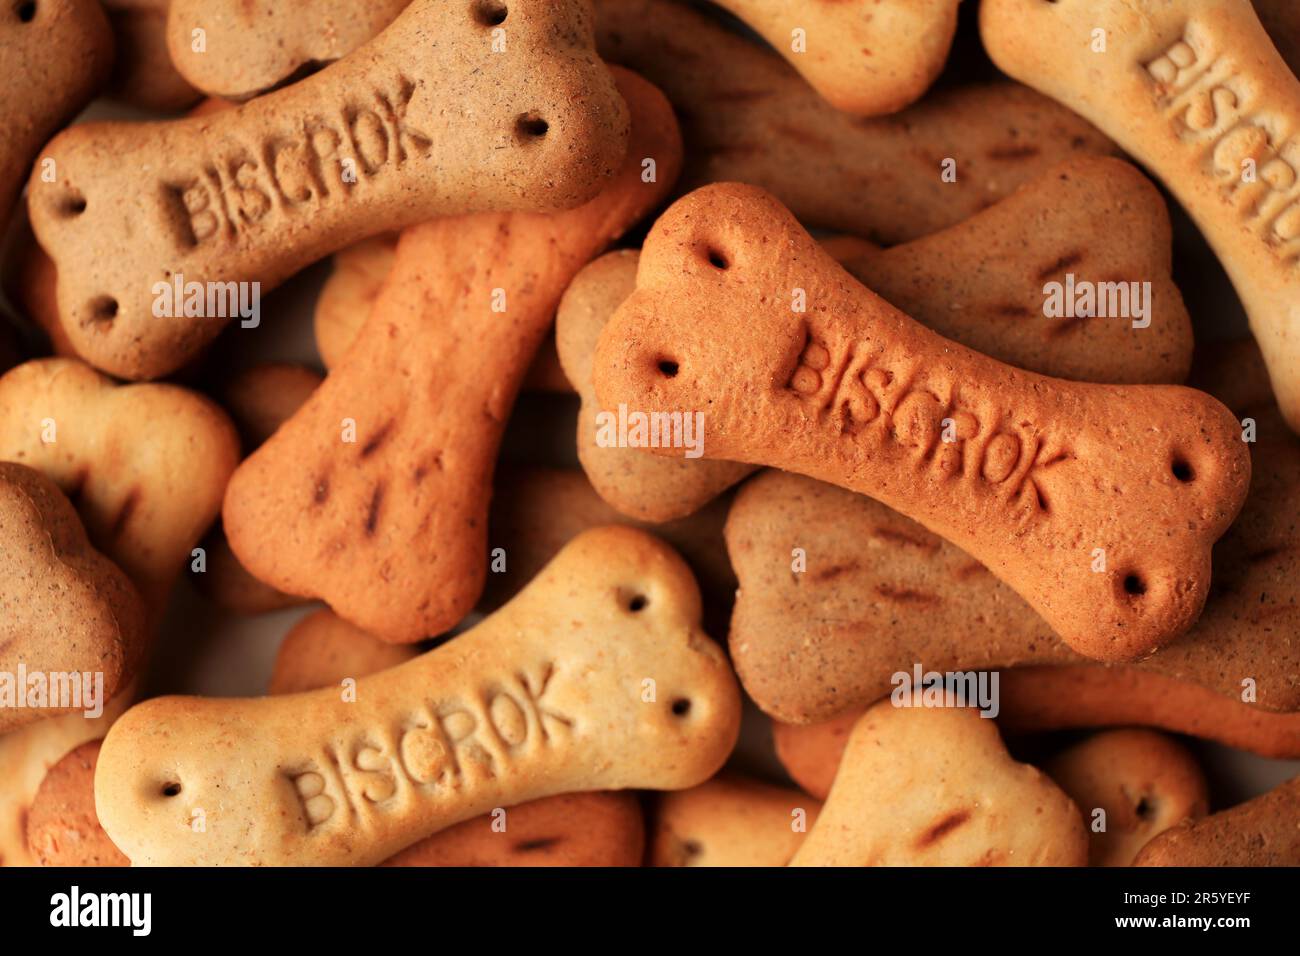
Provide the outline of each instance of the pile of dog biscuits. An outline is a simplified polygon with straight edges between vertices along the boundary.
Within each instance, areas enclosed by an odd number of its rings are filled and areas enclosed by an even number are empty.
[[[5,0],[0,9],[0,216],[6,227],[0,331],[0,862],[7,865],[768,866],[1300,866],[1300,708],[1300,4],[1285,0],[863,0],[842,3],[654,0]],[[202,629],[288,620],[263,697],[178,696]],[[283,360],[294,302],[308,304],[304,362]],[[1234,780],[1225,747],[1267,770]],[[220,668],[256,672],[232,641]]]

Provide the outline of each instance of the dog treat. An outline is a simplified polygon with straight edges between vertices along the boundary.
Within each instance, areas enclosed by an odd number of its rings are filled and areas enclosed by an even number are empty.
[[[743,181],[771,190],[804,224],[866,237],[889,244],[910,240],[962,222],[1069,156],[1116,152],[1113,144],[1089,124],[1047,98],[1015,84],[1001,83],[939,91],[897,116],[866,121],[835,109],[774,53],[733,34],[709,18],[671,0],[596,0],[598,49],[606,60],[632,68],[662,89],[675,106],[687,147],[682,189],[723,181]],[[953,168],[957,180],[944,182],[945,168]]]
[[[942,71],[956,31],[958,0],[859,0],[847,3],[792,5],[782,0],[719,0],[720,5],[734,13],[761,34],[832,106],[849,113],[867,117],[896,112],[921,97]]]
[[[1192,362],[1192,326],[1180,292],[1171,279],[1171,231],[1167,209],[1159,192],[1133,165],[1108,157],[1078,157],[1043,173],[997,204],[942,232],[886,250],[840,245],[828,250],[854,277],[897,308],[943,336],[1011,365],[1060,378],[1115,384],[1182,383]]]
[[[512,0],[504,26],[510,41],[498,53],[481,10],[472,5],[416,0],[383,34],[342,61],[299,83],[226,112],[160,123],[91,123],[64,130],[42,153],[57,162],[58,182],[30,179],[29,206],[33,229],[58,269],[60,314],[78,352],[95,366],[126,378],[166,375],[194,357],[232,316],[245,323],[255,281],[262,294],[301,268],[369,235],[442,216],[482,210],[564,210],[590,199],[618,167],[626,144],[627,112],[608,71],[591,50],[591,20],[583,0]],[[116,256],[99,255],[105,237],[122,237]]]
[[[1188,749],[1169,736],[1147,730],[1121,729],[1097,734],[1055,756],[1043,769],[1065,791],[1082,811],[1090,839],[1089,865],[1096,866],[1130,866],[1138,852],[1156,835],[1186,820],[1200,819],[1208,813],[1208,792],[1204,773]]]
[[[0,698],[0,734],[31,722],[99,707],[123,686],[138,666],[145,639],[144,613],[138,593],[123,572],[90,545],[75,509],[49,477],[22,465],[0,461],[0,672],[9,676],[11,699]],[[30,677],[45,677],[37,686],[39,697],[28,700]],[[55,674],[76,675],[75,689],[53,678]],[[70,702],[59,705],[66,692]]]
[[[108,91],[112,97],[145,109],[172,112],[184,109],[198,100],[201,94],[181,76],[168,53],[166,35],[169,0],[102,0],[115,39],[116,57]]]
[[[383,639],[409,643],[447,630],[472,608],[484,585],[490,480],[501,439],[520,381],[548,328],[565,287],[583,265],[664,198],[679,169],[681,146],[670,106],[655,88],[622,69],[617,82],[634,115],[631,147],[621,172],[600,196],[576,210],[554,214],[488,214],[434,221],[406,232],[399,245],[396,264],[358,340],[300,411],[238,469],[227,491],[223,523],[234,552],[254,576],[287,593],[323,598],[341,616]],[[642,179],[648,160],[656,170],[653,183]]]
[[[1012,365],[1058,377],[1109,383],[1176,383],[1185,380],[1192,355],[1192,328],[1180,294],[1170,279],[1170,227],[1163,201],[1156,189],[1131,165],[1107,157],[1080,157],[1043,174],[994,207],[940,233],[886,250],[854,237],[836,237],[821,243],[849,272],[895,306],[945,336]],[[658,458],[630,448],[600,447],[597,404],[591,382],[591,360],[601,328],[635,286],[637,252],[619,250],[595,261],[574,279],[557,314],[557,335],[570,378],[582,396],[577,445],[581,463],[601,495],[622,513],[647,520],[670,520],[690,513],[753,471],[753,466],[732,462]],[[1046,283],[1057,283],[1061,297],[1077,286],[1079,290],[1110,289],[1103,307],[1145,301],[1143,318],[1046,318]]]
[[[265,363],[249,368],[235,377],[221,391],[221,404],[230,413],[246,453],[259,447],[300,407],[324,379],[312,369],[287,363]],[[284,593],[260,581],[243,568],[234,554],[218,521],[204,538],[202,545],[207,557],[205,572],[193,576],[191,580],[206,597],[220,607],[245,615],[257,615],[305,603],[303,598]]]
[[[1292,428],[1300,430],[1300,211],[1300,188],[1294,131],[1300,123],[1300,82],[1283,61],[1248,3],[1217,0],[1178,0],[1160,3],[1107,0],[1085,4],[1049,4],[1036,0],[996,0],[981,5],[981,29],[986,48],[1000,69],[1057,99],[1111,133],[1125,150],[1155,171],[1196,222],[1235,285],[1269,367],[1277,401]],[[1103,56],[1088,48],[1096,31],[1105,31],[1107,49]]]
[[[129,867],[129,861],[112,842],[99,824],[93,801],[93,780],[102,740],[92,740],[76,747],[56,763],[45,776],[36,794],[26,825],[26,838],[35,862],[42,866],[91,867]]]
[[[614,251],[588,265],[573,280],[560,304],[556,321],[557,347],[566,376],[582,399],[577,425],[577,452],[585,472],[599,495],[621,513],[645,522],[664,522],[688,516],[753,471],[753,466],[729,461],[708,461],[695,457],[658,458],[648,455],[639,448],[600,444],[600,437],[609,427],[601,425],[602,407],[597,402],[592,381],[592,358],[602,329],[621,303],[634,291],[638,257],[636,250]]]
[[[1292,0],[1252,0],[1255,10],[1274,44],[1287,63],[1293,73],[1300,76],[1300,7]]]
[[[162,613],[177,574],[192,557],[191,550],[215,518],[226,482],[238,460],[238,441],[230,421],[212,402],[170,383],[120,386],[76,360],[58,358],[30,361],[0,377],[0,458],[28,465],[50,477],[76,503],[92,543],[128,574],[144,599],[152,631]]]
[[[278,652],[267,690],[272,695],[292,694],[327,687],[336,687],[346,678],[356,679],[405,663],[419,655],[419,649],[410,645],[394,645],[377,639],[326,610],[319,610],[303,618],[285,635]]]
[[[131,704],[133,688],[129,688],[110,699],[101,717],[89,718],[78,713],[37,721],[0,736],[0,779],[5,783],[0,788],[0,866],[33,866],[36,861],[28,844],[27,827],[36,795],[49,770],[74,748],[87,741],[102,739],[108,727]],[[93,800],[84,805],[93,806]]]
[[[328,370],[341,362],[347,350],[358,336],[396,259],[397,235],[385,235],[369,239],[340,251],[332,257],[333,270],[321,290],[314,310],[314,325],[317,348],[324,365]],[[549,335],[535,356],[521,386],[524,391],[567,392],[572,390],[559,365],[553,336]]]
[[[381,865],[389,866],[640,866],[646,834],[639,802],[633,793],[598,793],[561,794],[503,809],[457,824],[404,849]],[[408,661],[420,653],[410,645],[393,645],[374,638],[325,610],[305,617],[284,637],[267,691],[272,694],[295,693],[339,684],[345,678],[358,678]]]
[[[256,8],[243,0],[171,0],[166,26],[166,46],[177,70],[192,84],[211,95],[242,101],[284,84],[312,69],[339,59],[382,32],[411,0],[369,0],[361,4],[350,0],[292,0],[266,3]],[[456,5],[471,8],[486,28],[495,25],[496,11],[514,13],[514,0],[510,4],[479,2]],[[516,24],[506,15],[499,22],[509,28]]]
[[[1064,792],[1035,768],[1014,761],[1006,751],[993,722],[966,708],[897,708],[885,700],[865,712],[850,733],[841,766],[820,815],[790,865],[799,866],[1082,866],[1088,862],[1088,838],[1079,810]]]
[[[1131,666],[1078,665],[1018,667],[1000,671],[998,724],[1007,735],[1109,727],[1144,726],[1201,738],[1270,758],[1300,760],[1300,714],[1269,712],[1254,704],[1224,697],[1203,687]],[[799,786],[816,797],[826,797],[848,735],[861,710],[850,710],[822,723],[797,725],[773,721],[773,734],[778,758]]]
[[[491,507],[489,549],[503,549],[506,569],[489,572],[480,608],[488,611],[500,606],[537,574],[569,541],[588,529],[610,524],[631,524],[664,539],[687,560],[696,575],[707,604],[728,605],[736,589],[736,579],[728,561],[721,534],[731,499],[720,498],[686,519],[659,524],[637,523],[623,516],[601,499],[581,470],[517,467],[499,471]]]
[[[135,864],[366,864],[379,862],[421,837],[488,811],[557,793],[597,789],[678,789],[696,785],[717,771],[737,739],[740,711],[739,691],[721,650],[698,629],[700,595],[684,562],[649,534],[625,527],[589,531],[571,543],[518,597],[473,629],[409,663],[358,680],[351,703],[334,690],[250,700],[157,697],[130,710],[106,738],[96,778],[96,804],[106,831]],[[193,833],[188,823],[197,809],[205,813],[206,833]]]
[[[5,95],[0,100],[0,223],[6,223],[27,175],[36,160],[35,180],[52,173],[43,161],[50,154],[37,154],[53,134],[79,112],[107,79],[113,58],[113,39],[102,8],[97,0],[41,0],[37,3],[7,3],[0,7],[0,72],[7,80]],[[66,171],[56,166],[52,175],[62,176]]]
[[[742,585],[731,622],[729,649],[743,684],[761,708],[778,719],[798,723],[823,720],[848,707],[861,707],[890,692],[889,677],[919,662],[936,671],[1080,662],[1018,596],[963,552],[875,501],[810,479],[768,471],[740,490],[728,517],[728,550]],[[1245,507],[1214,550],[1215,583],[1202,617],[1186,636],[1135,666],[1239,698],[1249,678],[1260,709],[1300,711],[1300,650],[1292,639],[1300,624],[1300,529],[1292,507],[1300,494],[1300,447],[1274,405],[1257,346],[1247,341],[1209,346],[1200,359],[1192,380],[1254,426],[1256,468]],[[796,546],[807,552],[807,573],[791,576],[791,555]]]
[[[799,848],[808,829],[815,823],[822,803],[792,788],[775,786],[725,773],[689,790],[661,794],[655,800],[650,837],[649,865],[660,867],[715,866],[733,867],[786,866]]]
[[[727,184],[704,187],[673,205],[653,226],[642,251],[636,290],[602,332],[594,362],[596,393],[604,407],[704,415],[704,456],[774,466],[836,483],[899,509],[964,549],[1014,588],[1072,648],[1093,659],[1139,659],[1184,633],[1198,618],[1210,586],[1210,547],[1237,515],[1249,485],[1250,461],[1237,420],[1211,396],[1178,386],[1109,386],[1069,382],[1015,369],[937,336],[853,281],[773,197],[752,186]]]
[[[420,842],[384,862],[382,866],[436,867],[573,867],[596,866],[633,867],[641,865],[645,843],[645,825],[639,801],[634,794],[619,792],[566,793],[531,801],[462,822]]]
[[[1138,854],[1133,866],[1236,866],[1300,866],[1300,778],[1295,778],[1252,800],[1197,821],[1188,821],[1157,836]]]

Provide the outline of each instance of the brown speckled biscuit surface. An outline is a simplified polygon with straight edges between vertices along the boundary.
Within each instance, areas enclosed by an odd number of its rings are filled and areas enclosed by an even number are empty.
[[[1165,831],[1145,846],[1134,861],[1134,866],[1215,867],[1300,866],[1300,777],[1289,781],[1260,796],[1227,810]]]

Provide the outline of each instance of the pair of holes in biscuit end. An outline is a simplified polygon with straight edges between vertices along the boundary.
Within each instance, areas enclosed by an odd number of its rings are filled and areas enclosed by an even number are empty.
[[[620,593],[620,598],[624,606],[629,613],[638,614],[644,611],[649,605],[650,601],[648,596],[638,591]],[[689,698],[680,696],[673,699],[670,706],[671,713],[676,717],[683,718],[689,714],[691,709],[691,702]]]

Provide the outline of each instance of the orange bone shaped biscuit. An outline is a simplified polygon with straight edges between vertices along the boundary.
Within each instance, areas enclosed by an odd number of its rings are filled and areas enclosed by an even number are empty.
[[[404,234],[393,271],[359,339],[301,410],[237,470],[227,491],[223,525],[234,553],[252,574],[286,593],[323,597],[339,615],[381,638],[410,643],[451,627],[475,604],[484,583],[490,482],[498,447],[515,394],[570,279],[589,259],[663,199],[680,166],[681,145],[670,107],[655,87],[621,69],[618,82],[633,111],[633,143],[621,172],[600,196],[579,209],[559,214],[488,214],[432,222]],[[342,441],[348,421],[355,423],[355,442]]]
[[[703,188],[674,204],[654,226],[643,249],[636,290],[602,332],[594,364],[596,392],[604,407],[704,416],[704,457],[765,464],[816,477],[877,498],[965,549],[1021,594],[1065,641],[1085,656],[1106,660],[1139,659],[1184,633],[1198,618],[1209,590],[1211,547],[1240,510],[1249,483],[1250,461],[1235,417],[1209,395],[1178,386],[1108,386],[1069,382],[1017,370],[937,336],[853,281],[773,197],[754,187],[725,184]]]

